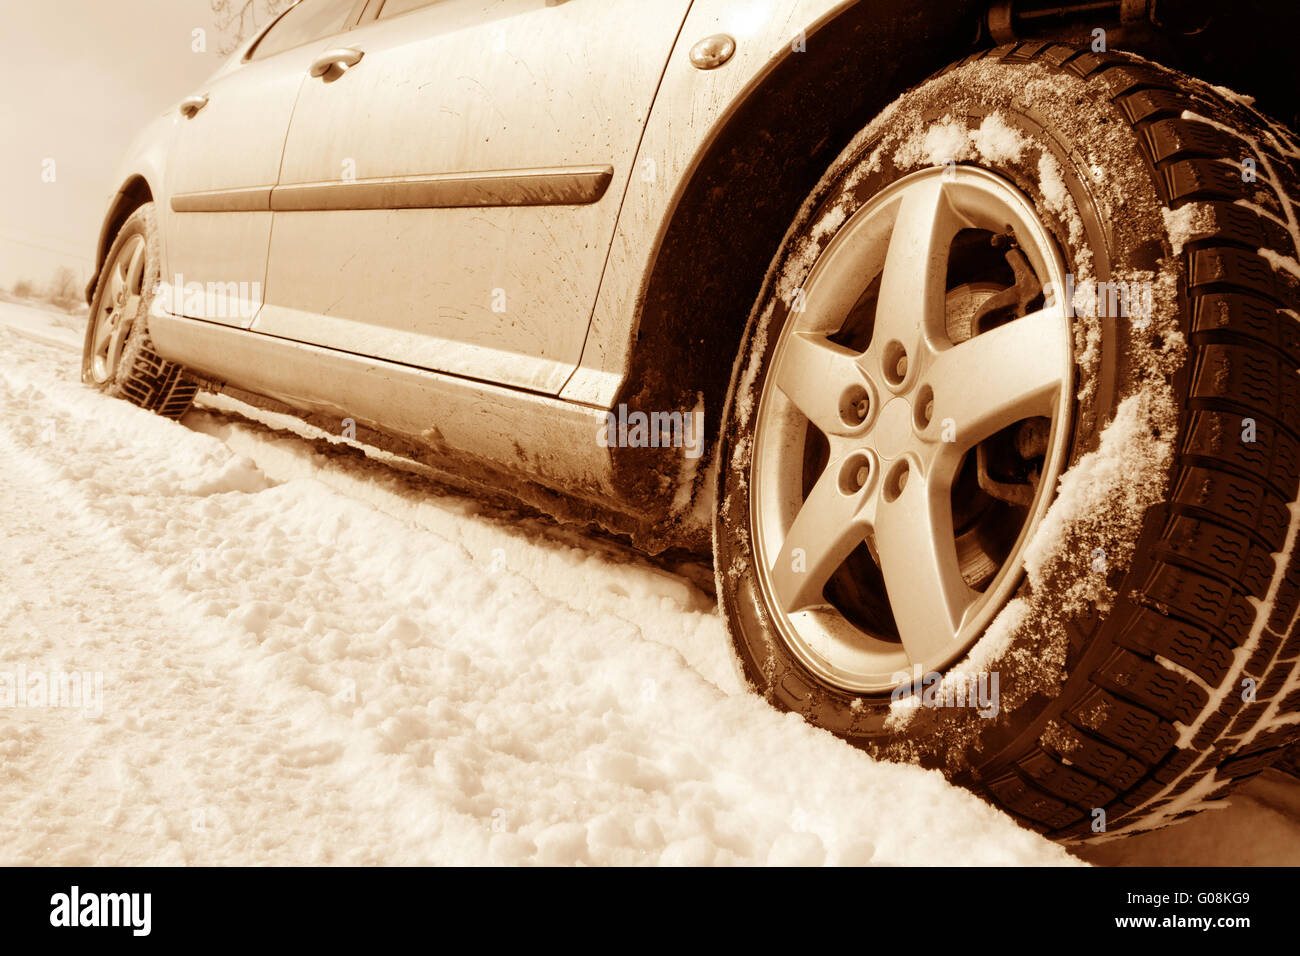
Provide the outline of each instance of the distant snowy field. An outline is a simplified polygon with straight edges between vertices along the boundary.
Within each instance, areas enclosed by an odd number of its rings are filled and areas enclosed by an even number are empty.
[[[178,425],[101,396],[78,383],[80,336],[65,317],[14,304],[0,304],[0,672],[97,674],[90,710],[32,702],[0,710],[0,864],[1069,864],[1078,860],[932,772],[878,762],[744,691],[711,597],[694,584],[701,572],[673,574],[619,546],[532,518],[494,510],[359,454],[302,424],[214,399]],[[1219,809],[1168,830],[1082,852],[1098,863],[1300,863],[1300,786],[1270,772]]]

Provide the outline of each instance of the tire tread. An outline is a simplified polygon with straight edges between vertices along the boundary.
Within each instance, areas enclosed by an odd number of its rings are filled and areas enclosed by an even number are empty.
[[[1058,713],[1030,743],[990,761],[981,788],[987,797],[1036,830],[1065,841],[1091,836],[1095,810],[1103,809],[1109,830],[1145,828],[1185,816],[1176,800],[1213,773],[1226,787],[1300,751],[1300,723],[1271,727],[1264,720],[1300,712],[1300,690],[1270,706],[1300,667],[1300,566],[1292,559],[1261,632],[1255,608],[1269,596],[1300,484],[1300,300],[1296,283],[1279,274],[1257,250],[1269,248],[1298,256],[1288,236],[1231,159],[1244,154],[1245,140],[1195,117],[1215,109],[1215,94],[1156,66],[1059,44],[998,48],[990,55],[1009,63],[1037,62],[1091,82],[1105,81],[1111,101],[1132,126],[1155,176],[1157,192],[1171,211],[1193,202],[1206,204],[1208,224],[1185,243],[1186,291],[1190,314],[1188,393],[1170,496],[1159,522],[1153,547],[1129,579],[1139,583],[1112,611],[1109,645],[1097,647],[1087,679],[1067,684]],[[1240,674],[1256,682],[1256,696],[1249,702],[1224,684],[1251,638],[1257,641]],[[1271,168],[1287,172],[1286,186],[1295,187],[1297,170],[1278,154]],[[1254,421],[1255,442],[1243,441],[1247,419]],[[1179,745],[1187,729],[1195,727],[1189,747]],[[1089,640],[1102,640],[1100,622]]]

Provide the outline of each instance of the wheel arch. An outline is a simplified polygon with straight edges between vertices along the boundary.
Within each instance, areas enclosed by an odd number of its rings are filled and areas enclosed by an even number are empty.
[[[91,303],[100,272],[115,236],[129,216],[141,206],[154,200],[155,192],[145,176],[137,173],[130,176],[123,182],[110,203],[108,211],[102,223],[97,243],[94,269],[86,290],[86,302]]]
[[[626,372],[614,403],[645,410],[693,409],[703,394],[707,447],[712,449],[720,432],[722,409],[736,353],[752,307],[763,286],[772,261],[810,193],[855,134],[902,92],[975,49],[987,3],[961,2],[919,12],[908,1],[860,2],[807,29],[807,52],[796,52],[788,44],[729,110],[699,150],[688,175],[683,176],[661,226],[637,302]],[[676,494],[680,462],[670,449],[614,449],[615,484],[642,507],[664,514]],[[705,493],[704,468],[695,471],[696,494]]]

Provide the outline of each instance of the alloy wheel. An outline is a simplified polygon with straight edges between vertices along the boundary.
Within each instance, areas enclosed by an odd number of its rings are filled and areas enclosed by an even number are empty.
[[[892,184],[851,217],[819,258],[798,296],[777,342],[759,406],[751,471],[751,523],[760,587],[782,638],[809,669],[832,685],[854,693],[883,693],[949,665],[970,648],[1014,591],[1023,573],[1023,551],[1048,506],[1065,458],[1072,419],[1072,331],[1064,301],[1047,291],[1066,288],[1063,258],[1026,197],[1008,181],[986,170],[962,166],[918,172]]]
[[[146,260],[146,241],[143,235],[133,235],[118,251],[117,255],[107,268],[104,280],[106,284],[93,319],[94,325],[91,356],[91,377],[96,384],[103,384],[115,378],[125,346],[139,314],[143,299],[143,285]]]

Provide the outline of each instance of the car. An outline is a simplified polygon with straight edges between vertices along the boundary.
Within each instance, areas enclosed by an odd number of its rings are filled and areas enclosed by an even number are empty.
[[[934,766],[1034,829],[1063,842],[1126,834],[1171,823],[1282,758],[1300,735],[1300,502],[1300,157],[1291,87],[1270,82],[1290,14],[1247,2],[1225,20],[1201,3],[903,2],[899,0],[301,0],[240,46],[210,80],[144,129],[130,151],[98,242],[82,376],[91,387],[178,419],[201,391],[224,392],[425,463],[470,488],[484,488],[629,539],[644,550],[713,553],[718,602],[746,680],[756,693],[876,756]]]

